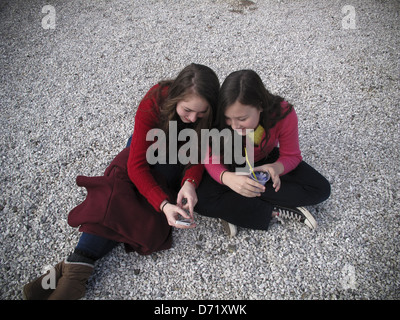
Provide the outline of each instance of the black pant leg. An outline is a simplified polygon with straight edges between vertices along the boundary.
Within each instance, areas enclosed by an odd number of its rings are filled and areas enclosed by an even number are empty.
[[[330,184],[325,177],[324,177],[318,172],[304,161],[302,161],[294,170],[280,177],[281,181],[281,189],[277,192],[273,189],[271,180],[266,184],[266,191],[262,194],[261,198],[266,201],[274,205],[293,207],[314,205],[325,201],[330,195],[331,189]]]
[[[271,219],[272,207],[270,204],[260,199],[260,197],[252,198],[245,197],[235,192],[228,187],[217,182],[205,171],[202,181],[197,190],[198,200],[195,210],[202,215],[216,218],[220,218],[241,227],[262,230],[267,230]]]

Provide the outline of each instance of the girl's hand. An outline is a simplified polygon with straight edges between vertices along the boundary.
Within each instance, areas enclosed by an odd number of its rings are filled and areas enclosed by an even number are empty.
[[[196,205],[198,200],[194,183],[193,183],[189,181],[185,181],[178,194],[177,199],[177,205],[183,209],[184,209],[188,210],[192,219],[193,219],[193,212],[195,205]],[[185,202],[182,201],[186,198]]]
[[[193,228],[196,226],[193,222],[190,226],[181,225],[176,223],[176,221],[180,219],[180,215],[186,219],[190,219],[190,217],[186,212],[186,211],[179,206],[170,203],[165,200],[161,205],[160,207],[165,215],[170,226],[184,229]]]
[[[275,192],[278,192],[281,186],[280,174],[283,173],[284,169],[283,165],[279,162],[274,162],[276,163],[267,164],[257,167],[254,168],[254,171],[262,171],[267,172],[270,174],[272,182],[273,182],[273,187],[275,190]]]
[[[254,197],[261,196],[261,192],[265,192],[265,187],[261,184],[253,180],[245,175],[237,175],[236,173],[227,171],[223,175],[222,182],[230,188],[237,193],[247,197]]]

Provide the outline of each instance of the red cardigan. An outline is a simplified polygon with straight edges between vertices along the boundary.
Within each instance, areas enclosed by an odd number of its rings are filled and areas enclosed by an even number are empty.
[[[152,145],[153,141],[146,141],[146,136],[149,130],[159,127],[160,107],[157,103],[155,93],[159,85],[157,84],[150,89],[139,105],[135,118],[135,123],[127,166],[128,173],[129,177],[141,194],[145,197],[155,210],[160,212],[160,205],[165,200],[173,202],[177,199],[171,199],[155,180],[150,171],[150,167],[146,159],[146,150]],[[193,179],[198,187],[203,174],[204,168],[204,164],[198,164],[186,169],[181,185],[188,179]],[[165,97],[167,92],[162,93]]]
[[[172,232],[164,214],[157,212],[139,192],[128,176],[126,166],[129,154],[129,148],[125,148],[114,159],[105,171],[103,176],[88,177],[79,175],[76,180],[78,185],[87,189],[86,199],[80,204],[70,211],[68,218],[69,225],[73,227],[79,227],[79,231],[88,233],[119,242],[125,243],[126,251],[135,251],[141,254],[150,254],[156,251],[168,249],[172,246]],[[165,181],[159,176],[155,176],[160,184],[166,186]],[[170,191],[171,197],[175,196]]]

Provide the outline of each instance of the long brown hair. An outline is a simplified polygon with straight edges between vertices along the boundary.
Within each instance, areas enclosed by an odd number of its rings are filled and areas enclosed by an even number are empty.
[[[159,82],[159,86],[157,90],[154,94],[156,98],[157,103],[160,107],[160,113],[159,126],[166,134],[168,144],[169,126],[169,121],[180,120],[176,110],[177,102],[184,100],[189,94],[195,94],[205,99],[208,103],[209,107],[203,117],[197,119],[192,128],[195,130],[199,139],[199,162],[200,164],[201,148],[201,129],[210,129],[215,118],[218,100],[218,96],[220,85],[218,77],[212,69],[203,65],[192,63],[184,68],[174,80],[166,80]]]
[[[179,101],[184,100],[189,94],[196,94],[206,100],[210,107],[204,117],[197,119],[195,128],[206,129],[211,127],[215,115],[217,104],[220,84],[217,76],[213,70],[206,66],[192,63],[183,69],[174,81],[164,81],[160,82],[160,90],[168,86],[168,95],[161,105],[160,112],[161,110],[160,127],[167,133],[169,121],[174,120],[178,117],[176,111],[176,106]]]
[[[271,94],[265,87],[259,75],[254,70],[240,70],[232,73],[225,79],[220,89],[219,95],[217,112],[215,122],[215,126],[221,130],[230,127],[226,124],[225,115],[226,109],[237,101],[244,105],[251,105],[263,111],[260,114],[260,124],[264,129],[266,133],[265,138],[260,142],[261,147],[265,146],[269,138],[269,130],[275,126],[277,122],[284,118],[292,111],[293,106],[289,103],[286,110],[282,110],[281,103],[284,99],[280,96]],[[220,155],[224,155],[223,151],[221,151]]]

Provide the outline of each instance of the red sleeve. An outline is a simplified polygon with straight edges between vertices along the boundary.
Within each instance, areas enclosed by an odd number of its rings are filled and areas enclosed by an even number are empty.
[[[214,154],[209,155],[210,150],[210,146],[208,146],[207,150],[207,154],[204,165],[205,169],[208,173],[214,180],[220,184],[222,184],[220,177],[222,172],[228,170],[226,166],[222,163],[220,163],[220,157]]]
[[[157,84],[149,91],[139,105],[135,118],[135,123],[127,166],[129,178],[130,178],[140,192],[156,210],[160,212],[160,205],[165,199],[170,200],[168,196],[158,184],[155,180],[150,171],[150,167],[146,159],[146,151],[153,141],[146,141],[146,136],[149,130],[154,128],[158,128],[159,114],[159,106],[157,105],[155,97],[151,97],[151,92],[159,86]]]
[[[181,183],[181,187],[187,179],[189,179],[194,180],[196,187],[200,184],[204,170],[204,165],[202,164],[197,164],[192,166],[187,169]]]
[[[302,161],[301,151],[299,146],[298,127],[298,119],[294,107],[291,112],[282,120],[277,123],[276,128],[278,133],[277,137],[279,142],[279,151],[280,155],[277,161],[281,162],[284,167],[284,172],[281,174],[283,175],[291,171],[296,168],[298,164]]]

